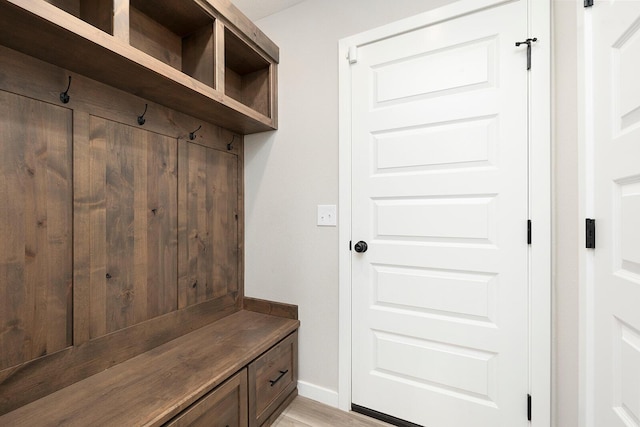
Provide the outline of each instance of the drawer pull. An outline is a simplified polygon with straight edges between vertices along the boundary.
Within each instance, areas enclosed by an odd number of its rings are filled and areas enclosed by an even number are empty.
[[[285,371],[279,371],[280,375],[274,380],[269,380],[270,384],[271,388],[272,387],[281,379],[288,373],[288,370],[283,370]]]

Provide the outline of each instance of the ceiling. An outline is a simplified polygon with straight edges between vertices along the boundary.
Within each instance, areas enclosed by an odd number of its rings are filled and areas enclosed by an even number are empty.
[[[303,0],[232,0],[232,3],[240,9],[247,17],[253,21],[255,21],[288,8],[302,2]]]

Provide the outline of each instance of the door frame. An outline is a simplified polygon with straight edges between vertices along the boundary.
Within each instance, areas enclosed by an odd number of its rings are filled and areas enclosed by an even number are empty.
[[[528,28],[523,30],[523,39],[530,36],[539,38],[532,51],[532,67],[529,77],[530,85],[536,90],[530,90],[529,125],[529,206],[532,225],[532,244],[529,251],[530,263],[529,279],[530,309],[530,391],[533,398],[531,426],[539,427],[551,425],[551,259],[551,50],[551,0],[529,0],[529,19]],[[468,14],[470,10],[476,11],[497,6],[511,0],[459,0],[449,5],[343,39],[339,43],[339,214],[339,352],[338,405],[340,409],[347,411],[351,409],[351,345],[352,341],[351,328],[352,301],[351,296],[351,253],[349,246],[352,236],[351,121],[351,77],[348,55],[350,47],[359,47],[387,38]],[[526,410],[525,401],[523,395],[523,410]]]

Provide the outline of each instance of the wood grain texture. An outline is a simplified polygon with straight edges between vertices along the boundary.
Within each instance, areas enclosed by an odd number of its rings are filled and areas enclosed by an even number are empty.
[[[243,35],[246,41],[262,51],[275,62],[279,62],[279,48],[250,20],[229,0],[194,0],[195,3],[200,5],[204,9],[208,11],[214,16],[218,16],[224,20],[226,26],[233,29],[238,33]]]
[[[215,81],[214,88],[221,93],[225,93],[225,65],[224,61],[225,55],[225,36],[224,38],[225,30],[224,25],[221,20],[217,19],[214,26],[214,33],[215,49],[214,53],[215,75]]]
[[[91,242],[90,238],[91,228],[91,179],[90,136],[90,114],[76,111],[73,115],[73,175],[73,210],[74,214],[73,229],[73,331],[74,335],[73,340],[74,345],[80,345],[89,340],[90,336],[91,278]]]
[[[141,322],[177,309],[177,141],[164,136],[97,117],[91,117],[89,148],[91,185],[90,231],[91,261],[91,327],[90,337],[94,338]]]
[[[0,91],[0,196],[4,202],[0,206],[0,370],[61,350],[72,343],[72,179],[71,166],[72,119],[70,110],[20,96]]]
[[[167,424],[166,427],[213,427],[246,426],[248,422],[247,383],[247,370],[245,368],[224,383],[202,398],[190,408]]]
[[[86,1],[80,1],[80,18],[85,21],[111,35],[113,34],[113,22],[114,0],[95,0],[90,2]]]
[[[248,366],[249,401],[249,427],[255,427],[262,426],[263,424],[297,387],[298,371],[298,337],[296,331],[280,342]]]
[[[290,304],[283,303],[248,297],[244,297],[243,302],[243,309],[260,313],[281,317],[293,319],[298,319],[298,306]]]
[[[182,71],[194,78],[214,88],[214,61],[215,57],[214,48],[214,28],[213,23],[209,23],[186,36],[182,38]]]
[[[180,150],[179,187],[181,192],[180,203],[185,205],[185,213],[179,219],[180,240],[179,291],[179,307],[183,307],[227,294],[237,297],[240,286],[238,282],[238,200],[237,196],[239,167],[237,156],[206,148],[196,144],[180,141]]]
[[[223,297],[185,308],[89,341],[79,346],[70,347],[47,356],[10,368],[0,371],[0,415],[8,412],[48,395],[97,373],[105,370],[176,338],[230,315],[237,311],[234,300],[229,297]],[[0,426],[3,420],[0,416]]]
[[[130,6],[130,45],[146,53],[178,70],[182,70],[182,38],[134,7]]]
[[[270,348],[274,343],[286,337],[298,328],[300,322],[246,311],[241,311],[160,346],[136,357],[0,417],[0,425],[31,426],[46,418],[52,425],[85,426],[90,425],[160,425],[169,420]]]

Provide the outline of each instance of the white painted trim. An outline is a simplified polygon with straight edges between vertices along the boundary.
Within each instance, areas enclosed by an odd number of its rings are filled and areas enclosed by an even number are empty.
[[[540,41],[534,48],[534,65],[531,76],[535,89],[530,111],[531,117],[532,141],[530,170],[536,171],[530,187],[531,214],[534,244],[531,254],[531,277],[535,286],[531,286],[532,316],[531,344],[532,348],[531,391],[534,398],[532,427],[542,427],[551,425],[551,127],[551,84],[550,67],[551,43],[550,0],[530,0],[530,37],[537,37]],[[395,35],[449,20],[469,13],[470,8],[476,11],[504,3],[506,0],[461,0],[453,4],[406,19],[341,40],[339,44],[339,202],[340,206],[339,239],[339,383],[338,392],[339,408],[348,411],[351,405],[351,256],[348,246],[352,233],[351,216],[351,88],[349,62],[347,58],[349,46],[362,46]]]
[[[594,87],[593,74],[594,62],[592,49],[593,45],[592,14],[594,8],[586,8],[578,7],[578,51],[577,55],[578,65],[578,88],[578,105],[582,107],[578,112],[578,147],[579,187],[578,191],[579,205],[579,217],[578,226],[581,227],[579,247],[585,248],[584,218],[594,218],[595,202],[593,198],[595,186],[594,167],[594,143],[595,133],[593,125],[594,100],[593,93]],[[594,346],[594,251],[583,250],[579,255],[579,305],[580,309],[579,326],[579,375],[578,420],[580,426],[594,427],[594,393],[595,389],[594,378],[595,367]]]
[[[551,383],[552,303],[551,299],[552,287],[552,251],[551,228],[552,170],[551,149],[552,145],[551,120],[551,56],[552,48],[551,25],[551,1],[529,0],[529,37],[537,37],[538,41],[532,49],[532,68],[530,72],[530,84],[533,89],[530,94],[530,122],[529,131],[530,143],[529,178],[530,206],[530,218],[532,222],[532,242],[530,254],[530,271],[531,365],[530,387],[532,399],[532,427],[551,426]]]
[[[302,381],[298,381],[297,386],[299,395],[313,400],[324,404],[333,407],[338,407],[338,392],[306,382]]]
[[[351,407],[351,269],[351,253],[349,249],[351,238],[351,156],[351,90],[350,67],[348,56],[349,46],[353,46],[349,39],[339,41],[339,48],[339,206],[339,338],[339,370],[338,386],[339,408],[345,411],[350,411]]]

